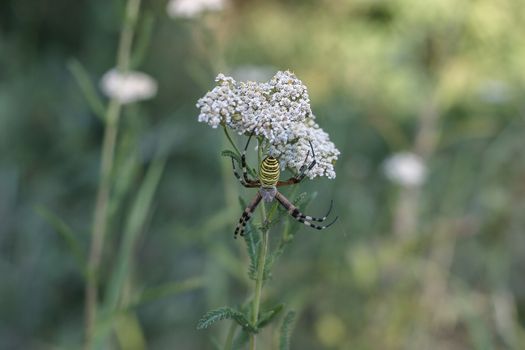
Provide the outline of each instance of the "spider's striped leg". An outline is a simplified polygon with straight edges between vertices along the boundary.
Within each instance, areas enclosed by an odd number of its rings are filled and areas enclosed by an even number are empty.
[[[234,158],[232,156],[231,158],[232,162],[232,166],[234,174],[234,175],[244,187],[252,188],[255,187],[259,187],[260,185],[259,181],[257,180],[252,180],[248,179],[248,181],[243,180],[239,174],[238,173],[235,164]]]
[[[249,137],[244,149],[241,155],[241,164],[242,168],[243,176],[244,181],[247,183],[253,182],[255,180],[250,180],[248,176],[246,158],[246,153],[251,139],[253,135],[253,132],[252,132]]]
[[[300,212],[298,208],[293,205],[286,197],[279,192],[277,192],[275,197],[279,202],[288,212],[293,218],[307,226],[320,230],[327,228],[337,221],[338,217],[335,218],[332,222],[327,225],[323,226],[319,226],[311,223],[311,221],[316,221],[321,222],[325,220],[327,215],[329,214],[331,210],[332,204],[330,205],[330,209],[326,216],[322,218],[315,218],[307,216]]]
[[[258,191],[255,197],[242,214],[240,218],[234,233],[234,238],[237,238],[238,233],[239,234],[244,237],[244,230],[247,222],[250,220],[251,216],[256,208],[260,202],[262,198],[262,197],[259,191]]]

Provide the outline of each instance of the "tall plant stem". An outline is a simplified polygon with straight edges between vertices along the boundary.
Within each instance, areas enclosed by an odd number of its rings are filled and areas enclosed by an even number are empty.
[[[108,206],[111,188],[111,178],[114,161],[115,148],[118,132],[118,127],[122,106],[119,101],[112,99],[109,103],[106,114],[106,123],[101,153],[100,180],[96,198],[87,271],[87,278],[85,292],[85,338],[84,349],[88,350],[92,348],[97,314],[98,292],[98,272],[100,267],[108,219]],[[120,37],[117,58],[117,68],[121,73],[129,69],[132,42],[140,5],[140,0],[128,0],[126,8],[125,18]]]
[[[260,206],[261,210],[261,220],[263,228],[261,240],[261,247],[258,255],[257,268],[257,274],[255,284],[254,296],[252,303],[252,308],[251,321],[254,326],[258,320],[263,283],[264,283],[264,274],[267,251],[268,251],[268,242],[269,230],[267,223],[268,218],[267,216],[265,203],[263,201]],[[256,350],[256,335],[252,333],[249,339],[249,350]],[[259,164],[260,164],[262,157],[261,139],[259,140],[258,155]]]
[[[226,127],[224,125],[223,129],[226,136],[228,140],[239,156],[241,155],[241,153],[233,141]]]
[[[259,252],[258,261],[257,277],[255,283],[255,287],[254,296],[252,304],[252,309],[251,320],[252,324],[256,324],[258,320],[262,290],[264,279],[264,274],[267,251],[268,251],[268,240],[269,232],[268,228],[265,228],[262,234],[262,244]],[[251,333],[250,338],[250,350],[256,350],[256,335]]]

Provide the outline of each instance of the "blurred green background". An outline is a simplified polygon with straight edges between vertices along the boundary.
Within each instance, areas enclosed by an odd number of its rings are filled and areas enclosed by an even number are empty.
[[[144,296],[115,321],[109,349],[211,349],[213,336],[222,343],[228,325],[220,323],[205,331],[195,330],[197,321],[209,308],[242,304],[253,286],[246,276],[247,259],[242,242],[231,239],[241,211],[237,197],[247,200],[254,193],[243,189],[234,179],[229,161],[219,154],[227,146],[222,132],[197,122],[196,101],[214,86],[215,75],[221,71],[243,80],[247,74],[269,77],[276,71],[290,69],[308,86],[313,109],[319,123],[341,151],[335,180],[317,179],[302,185],[300,191],[318,194],[307,211],[319,216],[332,198],[339,222],[325,232],[302,228],[274,269],[273,278],[265,287],[264,303],[284,302],[299,313],[292,337],[292,349],[525,349],[525,103],[525,3],[520,0],[341,0],[231,1],[224,10],[202,14],[194,18],[171,18],[166,12],[166,0],[153,0],[142,3],[138,41],[151,27],[151,40],[144,48],[141,69],[156,78],[160,87],[155,99],[125,107],[117,150],[115,190],[117,194],[104,253],[101,288],[104,299],[139,186],[160,147],[168,160],[148,215],[133,243],[124,294]],[[71,71],[81,63],[97,90],[101,75],[113,67],[125,1],[85,0],[4,0],[0,2],[0,349],[77,349],[83,337],[84,276],[80,267],[87,252],[98,176],[103,125],[89,107]],[[421,188],[403,188],[389,182],[383,171],[384,161],[394,153],[409,150],[421,154],[428,168],[428,179]],[[262,333],[260,349],[275,349],[272,327]],[[406,235],[398,224],[406,216],[414,231]]]

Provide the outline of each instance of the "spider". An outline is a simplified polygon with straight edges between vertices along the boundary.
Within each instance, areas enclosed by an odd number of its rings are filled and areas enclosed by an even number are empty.
[[[300,183],[306,177],[306,171],[312,169],[316,164],[315,155],[312,144],[310,144],[313,159],[311,163],[307,165],[308,156],[310,152],[308,152],[304,163],[301,167],[297,175],[292,177],[285,181],[279,181],[280,173],[280,167],[277,159],[271,156],[266,156],[262,161],[259,167],[259,178],[254,180],[248,178],[246,159],[246,151],[253,135],[253,132],[248,139],[248,140],[241,156],[241,163],[243,175],[242,179],[237,170],[232,156],[232,164],[234,175],[244,187],[251,188],[259,188],[255,197],[242,214],[235,230],[234,237],[235,239],[239,233],[243,237],[246,223],[250,220],[251,216],[262,199],[268,203],[276,199],[287,211],[294,219],[310,227],[320,230],[325,229],[332,225],[339,218],[337,217],[329,224],[322,227],[311,222],[323,222],[331,212],[333,201],[331,203],[327,214],[321,218],[316,218],[305,215],[282,194],[277,189],[277,187],[296,184]]]

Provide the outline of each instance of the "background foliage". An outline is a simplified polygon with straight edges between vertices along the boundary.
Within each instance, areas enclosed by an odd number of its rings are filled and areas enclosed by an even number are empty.
[[[166,1],[156,0],[143,3],[141,28],[147,28],[144,18],[154,18],[151,42],[145,46],[143,69],[159,81],[159,95],[153,100],[126,108],[118,147],[116,191],[121,192],[105,250],[102,289],[111,293],[109,274],[119,266],[117,259],[129,212],[146,214],[145,224],[132,242],[125,292],[128,308],[115,320],[111,348],[190,349],[211,348],[210,337],[224,338],[226,323],[202,332],[195,328],[205,310],[242,303],[250,282],[246,273],[248,261],[241,242],[231,239],[240,211],[237,196],[251,196],[235,182],[228,159],[219,156],[225,145],[223,134],[197,122],[195,103],[211,86],[218,71],[241,75],[258,67],[258,73],[290,69],[309,87],[314,113],[342,153],[336,168],[338,179],[309,181],[300,191],[318,192],[308,211],[322,214],[332,198],[340,221],[329,230],[312,232],[302,227],[278,264],[265,290],[268,306],[280,300],[297,311],[291,349],[522,349],[525,345],[525,214],[525,137],[523,96],[525,92],[525,4],[521,0],[267,1],[234,1],[227,10],[193,19],[171,19],[165,14]],[[122,1],[3,0],[0,9],[0,349],[68,349],[80,346],[83,329],[83,262],[87,250],[98,171],[102,124],[86,103],[71,73],[79,61],[95,83],[113,65],[123,6]],[[385,179],[381,165],[390,154],[407,149],[423,154],[429,169],[429,179],[413,200],[408,215],[419,218],[415,235],[396,232],[396,221],[408,193]],[[145,213],[129,190],[139,186],[160,144],[168,160],[150,211]],[[264,349],[278,343],[276,329],[263,334]]]

